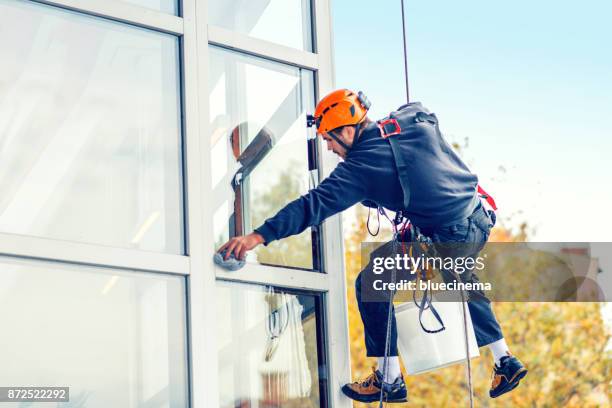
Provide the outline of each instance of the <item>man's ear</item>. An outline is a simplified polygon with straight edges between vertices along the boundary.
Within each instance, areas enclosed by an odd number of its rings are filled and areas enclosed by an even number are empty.
[[[348,130],[349,126],[343,126],[338,130],[338,134],[341,135],[343,140],[346,141],[350,140],[349,134],[350,136],[350,134]]]
[[[343,130],[346,129],[344,133],[344,137],[347,142],[351,142],[354,141],[356,128],[355,126],[345,126]]]

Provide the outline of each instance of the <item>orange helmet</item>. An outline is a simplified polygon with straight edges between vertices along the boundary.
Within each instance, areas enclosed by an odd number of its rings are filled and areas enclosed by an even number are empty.
[[[340,89],[330,93],[318,102],[316,107],[313,122],[316,126],[318,133],[326,133],[332,130],[343,126],[360,124],[365,118],[371,103],[361,91],[357,93],[347,89]]]

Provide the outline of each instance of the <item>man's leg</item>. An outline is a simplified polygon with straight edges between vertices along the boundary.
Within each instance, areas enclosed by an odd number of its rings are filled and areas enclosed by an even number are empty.
[[[384,357],[387,329],[387,319],[389,311],[388,291],[381,292],[376,294],[377,299],[368,298],[364,301],[364,295],[362,292],[363,276],[366,271],[364,270],[359,275],[355,282],[356,298],[360,314],[364,327],[365,344],[368,357]],[[390,331],[390,335],[389,356],[397,356],[397,330],[395,317],[392,310],[392,317]],[[370,292],[366,289],[368,297]],[[367,277],[365,283],[367,284]]]
[[[389,310],[389,291],[381,292],[380,296],[377,300],[371,299],[363,300],[362,289],[362,278],[367,271],[367,268],[359,274],[355,284],[355,292],[360,314],[364,327],[364,333],[367,357],[378,357],[378,367],[382,372],[385,351],[387,328],[387,321]],[[393,306],[392,307],[391,325],[389,329],[389,348],[387,368],[388,368],[385,378],[385,382],[392,382],[401,375],[397,347],[397,326]]]
[[[494,345],[494,353],[495,363],[499,363],[500,358],[507,354],[508,348],[500,352],[500,345],[505,345],[503,333],[499,323],[496,318],[490,301],[483,291],[475,290],[466,291],[467,302],[471,317],[478,347]],[[479,283],[478,277],[472,269],[457,274],[460,280],[465,283]],[[476,259],[478,252],[470,254],[458,252],[463,245],[464,244],[458,244],[451,257],[463,257]],[[454,275],[451,271],[441,270],[442,277],[445,282],[452,282],[456,280]]]
[[[519,360],[511,354],[506,343],[500,326],[493,312],[490,301],[482,291],[473,290],[468,292],[468,306],[472,320],[476,339],[479,347],[487,345],[492,351],[494,358],[494,374],[490,395],[493,399],[517,387],[519,382],[526,374],[527,370]],[[488,217],[483,209],[479,208],[468,219],[467,225],[459,225],[443,231],[438,231],[433,234],[435,242],[453,242],[458,243],[453,247],[459,249],[451,249],[452,257],[460,257],[464,256],[476,259],[488,239],[489,233],[495,222]],[[463,282],[477,283],[479,280],[472,268],[458,275]],[[455,276],[444,270],[442,274],[445,281],[453,281]],[[467,231],[460,229],[467,227]],[[456,233],[456,237],[451,236]]]
[[[360,313],[364,326],[365,343],[368,357],[378,357],[378,370],[374,370],[370,376],[363,380],[347,384],[342,387],[343,393],[352,399],[363,402],[374,402],[379,400],[382,391],[384,401],[391,402],[405,402],[407,397],[407,390],[400,369],[397,347],[397,328],[393,308],[389,330],[389,348],[386,375],[382,374],[387,336],[387,325],[389,309],[389,291],[372,291],[372,278],[376,275],[372,274],[372,261],[358,276],[355,283],[356,297]],[[376,256],[383,256],[383,252],[391,247],[392,243],[388,243],[371,255],[373,259]]]
[[[503,332],[496,318],[490,301],[482,291],[471,290],[467,292],[468,306],[472,320],[478,346],[481,347],[486,346],[503,339]],[[467,271],[459,275],[462,282],[476,283],[480,281],[477,276],[473,271]],[[479,255],[477,254],[472,255],[473,258]]]
[[[493,312],[489,299],[480,291],[468,291],[468,306],[470,313],[478,346],[481,347],[487,345],[492,352],[494,360],[493,380],[489,394],[491,398],[496,398],[512,390],[517,387],[521,379],[527,374],[527,370],[519,360],[511,354],[506,343],[500,326]],[[466,272],[460,275],[460,279],[465,282],[479,282],[477,277],[472,271]],[[474,257],[479,254],[475,253]]]

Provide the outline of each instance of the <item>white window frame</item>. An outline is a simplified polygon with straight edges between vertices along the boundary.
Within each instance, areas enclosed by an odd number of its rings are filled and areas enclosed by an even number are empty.
[[[49,5],[178,36],[181,46],[181,88],[183,119],[185,232],[187,255],[176,255],[121,248],[5,233],[0,233],[0,255],[124,269],[182,275],[187,279],[187,316],[189,384],[191,407],[218,407],[218,369],[216,335],[217,317],[223,313],[216,310],[215,293],[217,279],[315,291],[323,294],[325,309],[326,352],[329,373],[328,396],[331,407],[347,408],[353,405],[340,391],[340,387],[350,380],[348,322],[341,215],[335,215],[324,222],[321,229],[323,273],[287,268],[249,264],[237,272],[226,272],[215,266],[212,259],[214,252],[212,209],[206,197],[212,193],[210,171],[211,153],[210,148],[208,75],[209,43],[252,55],[314,71],[317,96],[325,95],[334,88],[330,4],[329,0],[312,0],[313,53],[257,39],[219,27],[207,25],[207,0],[181,0],[181,17],[116,0],[22,0]],[[337,159],[324,152],[320,155],[319,172],[322,179],[337,165]],[[319,140],[319,152],[324,151]]]

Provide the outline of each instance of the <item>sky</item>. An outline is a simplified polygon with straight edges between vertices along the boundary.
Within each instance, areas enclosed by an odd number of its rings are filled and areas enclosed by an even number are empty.
[[[416,1],[405,0],[410,100],[421,102],[439,117],[443,133],[450,140],[465,146],[463,156],[472,170],[478,174],[481,184],[497,201],[501,218],[511,227],[526,221],[531,231],[531,240],[560,242],[591,241],[612,241],[612,219],[607,212],[612,206],[611,170],[606,161],[612,150],[612,55],[609,42],[612,37],[612,27],[607,20],[612,13],[612,3],[605,0],[587,0],[580,2],[542,0],[537,2],[521,0],[506,3],[475,0],[460,2],[445,0]],[[373,103],[370,117],[379,118],[405,102],[400,0],[375,2],[332,0],[336,86],[363,90]]]

